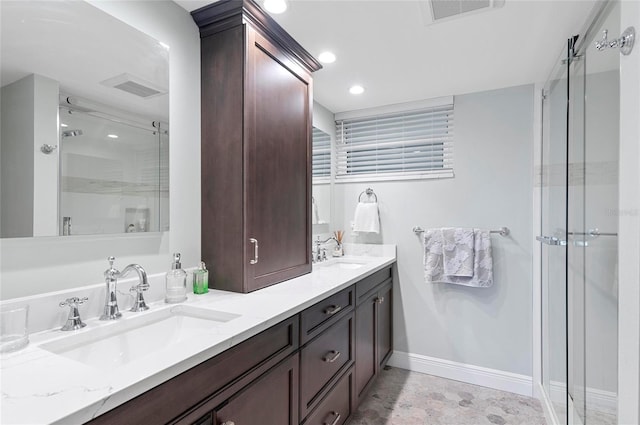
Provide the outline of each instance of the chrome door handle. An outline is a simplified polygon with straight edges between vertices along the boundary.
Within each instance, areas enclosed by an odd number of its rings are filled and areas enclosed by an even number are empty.
[[[254,258],[250,260],[250,264],[253,265],[258,263],[259,255],[258,256],[259,251],[259,247],[257,239],[253,238],[251,238],[249,239],[250,243],[254,244]]]
[[[567,241],[563,240],[558,239],[560,238],[549,236],[536,236],[536,240],[540,242],[548,245],[559,246],[565,246],[567,245]]]

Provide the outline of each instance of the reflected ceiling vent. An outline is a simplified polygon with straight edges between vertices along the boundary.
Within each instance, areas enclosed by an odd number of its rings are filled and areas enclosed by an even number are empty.
[[[126,73],[124,73],[115,77],[102,81],[101,84],[118,89],[142,98],[147,99],[165,94],[167,90],[152,83]]]
[[[425,20],[425,24],[428,25],[443,21],[449,20],[475,13],[485,11],[504,6],[505,0],[425,0],[421,2],[422,13]]]

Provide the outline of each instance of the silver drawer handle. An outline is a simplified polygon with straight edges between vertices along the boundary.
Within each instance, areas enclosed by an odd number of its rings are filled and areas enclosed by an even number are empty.
[[[334,315],[340,311],[341,311],[342,307],[343,306],[338,306],[334,305],[330,307],[329,307],[324,310],[324,313],[327,315]]]
[[[567,241],[561,240],[556,237],[548,236],[536,236],[536,240],[540,242],[548,245],[557,246],[565,246],[567,245]]]
[[[339,421],[342,415],[335,411],[332,411],[330,415],[335,416],[334,420],[330,423],[327,421],[324,422],[323,425],[336,425]]]
[[[249,239],[250,243],[254,244],[254,257],[251,261],[250,259],[250,264],[253,265],[258,263],[259,255],[258,256],[259,248],[257,239],[253,238],[251,238]]]
[[[384,297],[377,297],[375,300],[376,303],[378,304],[382,304],[384,301]]]
[[[332,363],[336,361],[340,356],[341,353],[338,351],[332,350],[326,355],[325,356],[323,359],[325,362]]]

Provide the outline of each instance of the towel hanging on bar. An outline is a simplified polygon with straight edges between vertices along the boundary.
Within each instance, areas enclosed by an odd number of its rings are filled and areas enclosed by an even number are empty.
[[[426,229],[423,233],[423,243],[424,255],[423,260],[425,281],[431,283],[444,283],[455,284],[474,287],[490,287],[493,283],[493,265],[490,232],[488,230],[474,229],[473,256],[473,276],[464,276],[448,275],[445,273],[443,247],[444,242],[442,229]]]

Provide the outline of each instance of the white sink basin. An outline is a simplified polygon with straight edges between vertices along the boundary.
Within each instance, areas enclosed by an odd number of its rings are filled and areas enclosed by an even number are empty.
[[[353,270],[358,269],[368,264],[366,260],[361,259],[347,258],[334,258],[326,261],[314,264],[314,266],[325,268],[349,270]]]
[[[235,314],[183,305],[178,305],[170,308],[149,313],[139,317],[126,317],[102,327],[41,345],[40,347],[55,354],[104,370],[116,368],[168,348],[185,340],[205,333],[220,324],[241,316]]]

